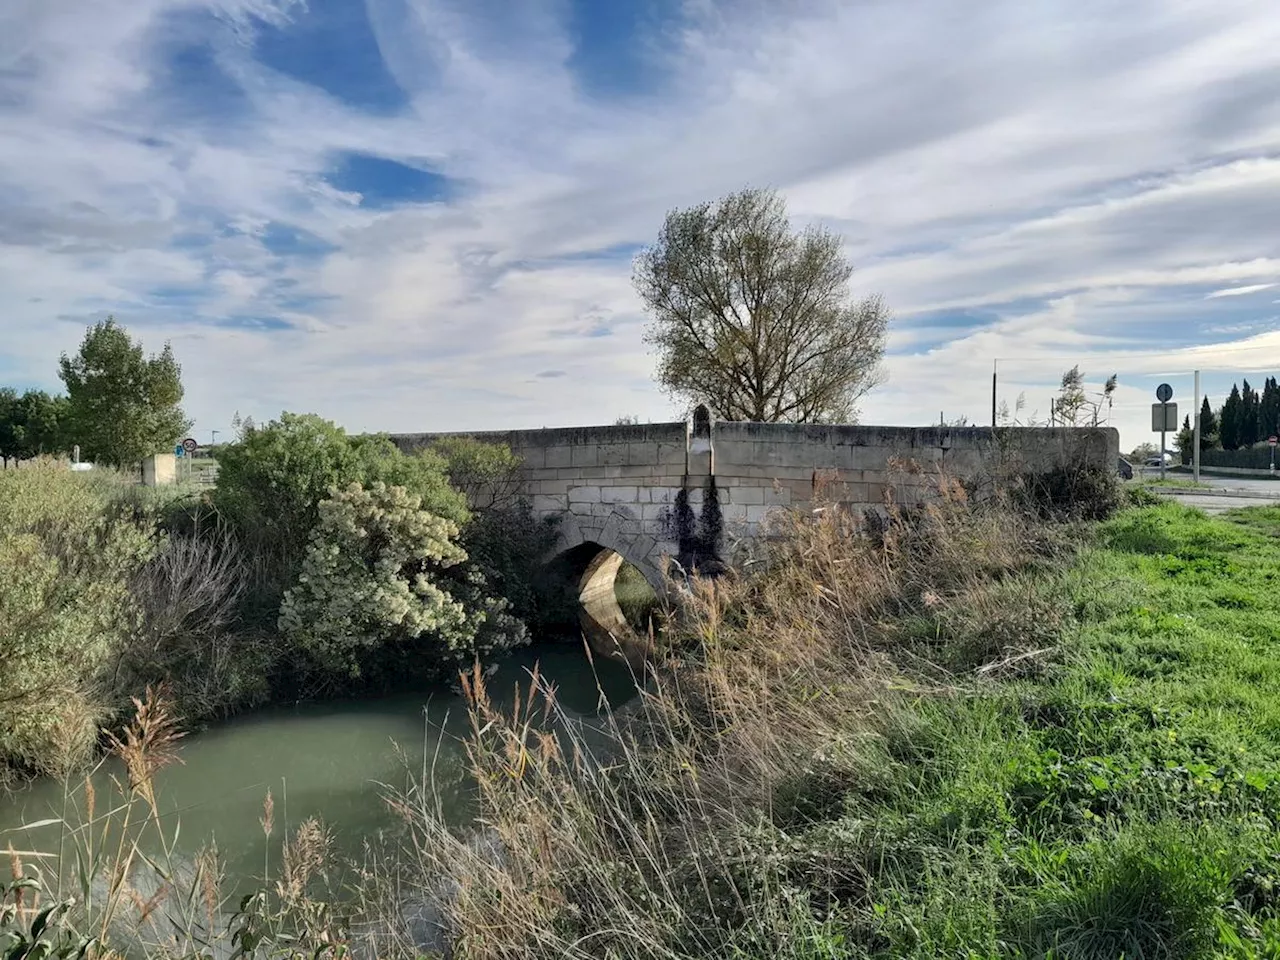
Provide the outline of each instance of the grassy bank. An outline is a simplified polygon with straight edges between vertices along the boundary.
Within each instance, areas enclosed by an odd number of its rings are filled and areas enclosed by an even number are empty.
[[[1164,489],[1212,489],[1211,485],[1190,478],[1174,476],[1164,479],[1160,479],[1158,473],[1149,478],[1145,476],[1139,478],[1137,482],[1145,487],[1157,490]]]
[[[871,527],[835,509],[793,519],[755,573],[697,585],[681,622],[672,626],[640,708],[604,718],[610,741],[542,732],[556,709],[553,692],[505,712],[492,706],[479,677],[469,679],[473,725],[467,741],[479,815],[475,829],[460,834],[439,816],[427,771],[410,791],[388,798],[404,818],[405,834],[361,863],[350,925],[307,878],[323,874],[317,853],[298,874],[303,839],[292,837],[293,871],[229,921],[218,920],[208,881],[202,889],[211,928],[262,932],[257,949],[297,955],[349,943],[370,956],[422,956],[446,941],[464,958],[966,958],[1271,957],[1280,954],[1280,842],[1273,834],[1280,803],[1280,510],[1268,507],[1212,519],[1170,503],[1133,508],[1100,525],[1045,524],[1001,501],[972,504],[959,487],[946,484],[932,509]],[[121,894],[120,915],[148,907]],[[156,945],[147,952],[179,956],[183,945]]]
[[[603,768],[533,733],[527,718],[493,715],[479,691],[472,750],[485,830],[502,840],[503,858],[446,835],[433,818],[425,793],[405,810],[418,839],[401,864],[424,877],[452,876],[457,884],[439,906],[467,957],[1268,957],[1280,950],[1276,905],[1280,849],[1271,829],[1280,805],[1280,702],[1275,581],[1280,574],[1280,513],[1256,511],[1216,520],[1171,504],[1134,509],[1093,529],[1045,528],[1006,510],[972,506],[956,495],[927,517],[900,521],[880,537],[835,514],[791,530],[768,572],[751,579],[705,587],[639,721],[615,721],[620,752]]]
[[[836,824],[864,823],[868,848],[882,855],[866,875],[871,950],[897,956],[995,956],[1118,957],[1276,956],[1280,940],[1275,911],[1280,851],[1271,827],[1280,808],[1280,653],[1275,582],[1280,572],[1280,513],[1250,510],[1230,520],[1211,519],[1174,505],[1131,511],[1101,527],[1054,588],[1070,598],[1069,621],[1060,646],[1038,677],[907,702],[877,747],[875,790],[852,784]]]

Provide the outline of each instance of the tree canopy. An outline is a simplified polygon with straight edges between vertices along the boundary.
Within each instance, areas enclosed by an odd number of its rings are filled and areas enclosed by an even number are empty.
[[[425,450],[411,457],[402,455],[386,436],[348,436],[343,428],[316,415],[285,412],[278,419],[261,426],[250,425],[238,441],[225,445],[219,453],[219,475],[212,502],[241,532],[271,546],[268,552],[277,552],[297,560],[318,520],[318,506],[332,488],[343,489],[353,483],[370,484],[377,481],[400,486],[419,498],[422,508],[461,526],[468,518],[465,497],[449,485],[444,458]]]
[[[1242,394],[1238,386],[1234,385],[1223,407],[1219,417],[1219,433],[1221,445],[1224,450],[1234,450],[1240,448],[1242,432],[1243,404]]]
[[[0,388],[0,460],[7,466],[9,460],[26,460],[39,456],[64,452],[67,403],[66,397],[51,395],[41,390],[28,390],[20,395],[11,388]]]
[[[668,213],[656,243],[644,250],[635,260],[633,282],[651,318],[644,339],[657,351],[657,380],[669,392],[692,406],[704,402],[725,419],[758,421],[849,422],[855,419],[859,398],[883,380],[882,360],[888,314],[879,296],[853,300],[848,284],[852,271],[836,234],[815,226],[796,233],[790,225],[783,199],[772,191],[748,189],[712,202]]]
[[[1200,445],[1202,450],[1214,447],[1218,441],[1219,424],[1218,417],[1214,412],[1207,396],[1202,399],[1200,415]]]
[[[80,445],[85,459],[115,465],[130,465],[149,455],[170,449],[191,426],[180,405],[184,393],[181,381],[181,369],[168,342],[159,355],[145,356],[141,344],[133,341],[126,329],[110,317],[88,328],[76,356],[61,355],[60,376],[67,388],[67,441]]]

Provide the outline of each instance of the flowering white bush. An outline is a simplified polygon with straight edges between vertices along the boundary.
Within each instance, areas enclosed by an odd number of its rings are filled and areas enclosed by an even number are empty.
[[[467,563],[467,554],[456,542],[459,526],[422,508],[421,498],[400,487],[376,482],[367,489],[355,482],[322,502],[297,583],[284,595],[278,628],[311,660],[318,673],[332,677],[361,677],[364,666],[392,645],[397,656],[423,657],[441,668],[460,665],[525,639],[524,627],[505,613],[506,602],[485,598],[483,577]]]

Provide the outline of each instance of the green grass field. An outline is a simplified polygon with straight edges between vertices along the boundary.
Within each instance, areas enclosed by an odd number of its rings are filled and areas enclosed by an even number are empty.
[[[871,766],[879,773],[845,794],[842,817],[815,829],[859,838],[856,846],[881,852],[867,871],[877,955],[921,957],[1183,958],[1280,956],[1280,841],[1274,829],[1280,801],[1280,508],[1253,509],[1214,519],[1173,504],[1129,511],[1098,529],[1094,543],[1061,578],[1073,610],[1061,656],[1040,676],[949,698],[923,698],[899,716]]]
[[[1153,478],[1140,478],[1136,481],[1144,486],[1156,489],[1168,488],[1175,489],[1211,489],[1210,485],[1202,482],[1198,482],[1193,479],[1180,477],[1167,477],[1161,481],[1156,473]]]

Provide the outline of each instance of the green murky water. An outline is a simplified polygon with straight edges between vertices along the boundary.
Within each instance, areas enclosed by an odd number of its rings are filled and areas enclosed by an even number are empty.
[[[461,697],[443,686],[417,694],[367,700],[268,708],[224,723],[180,740],[182,761],[157,775],[159,804],[170,823],[180,819],[178,852],[187,857],[214,840],[230,877],[249,878],[262,875],[267,844],[259,821],[268,788],[275,800],[276,834],[271,848],[278,854],[281,826],[295,827],[310,816],[319,816],[333,833],[339,853],[358,857],[364,840],[397,828],[397,821],[381,798],[387,787],[402,788],[410,775],[428,771],[446,815],[460,822],[469,816],[460,737],[467,729]],[[488,683],[491,696],[498,703],[510,703],[518,686],[527,692],[531,668],[539,662],[543,679],[555,687],[559,703],[571,718],[594,719],[602,693],[615,708],[635,694],[631,677],[624,667],[597,659],[592,663],[578,645],[547,643],[520,650],[503,663]],[[0,799],[0,850],[12,841],[18,849],[41,851],[57,849],[60,827],[53,825],[15,832],[20,825],[62,816],[66,800],[62,783],[41,780]],[[114,792],[108,777],[123,775],[119,763],[106,762],[95,776],[99,815]],[[81,787],[70,796],[71,803],[82,803]]]

